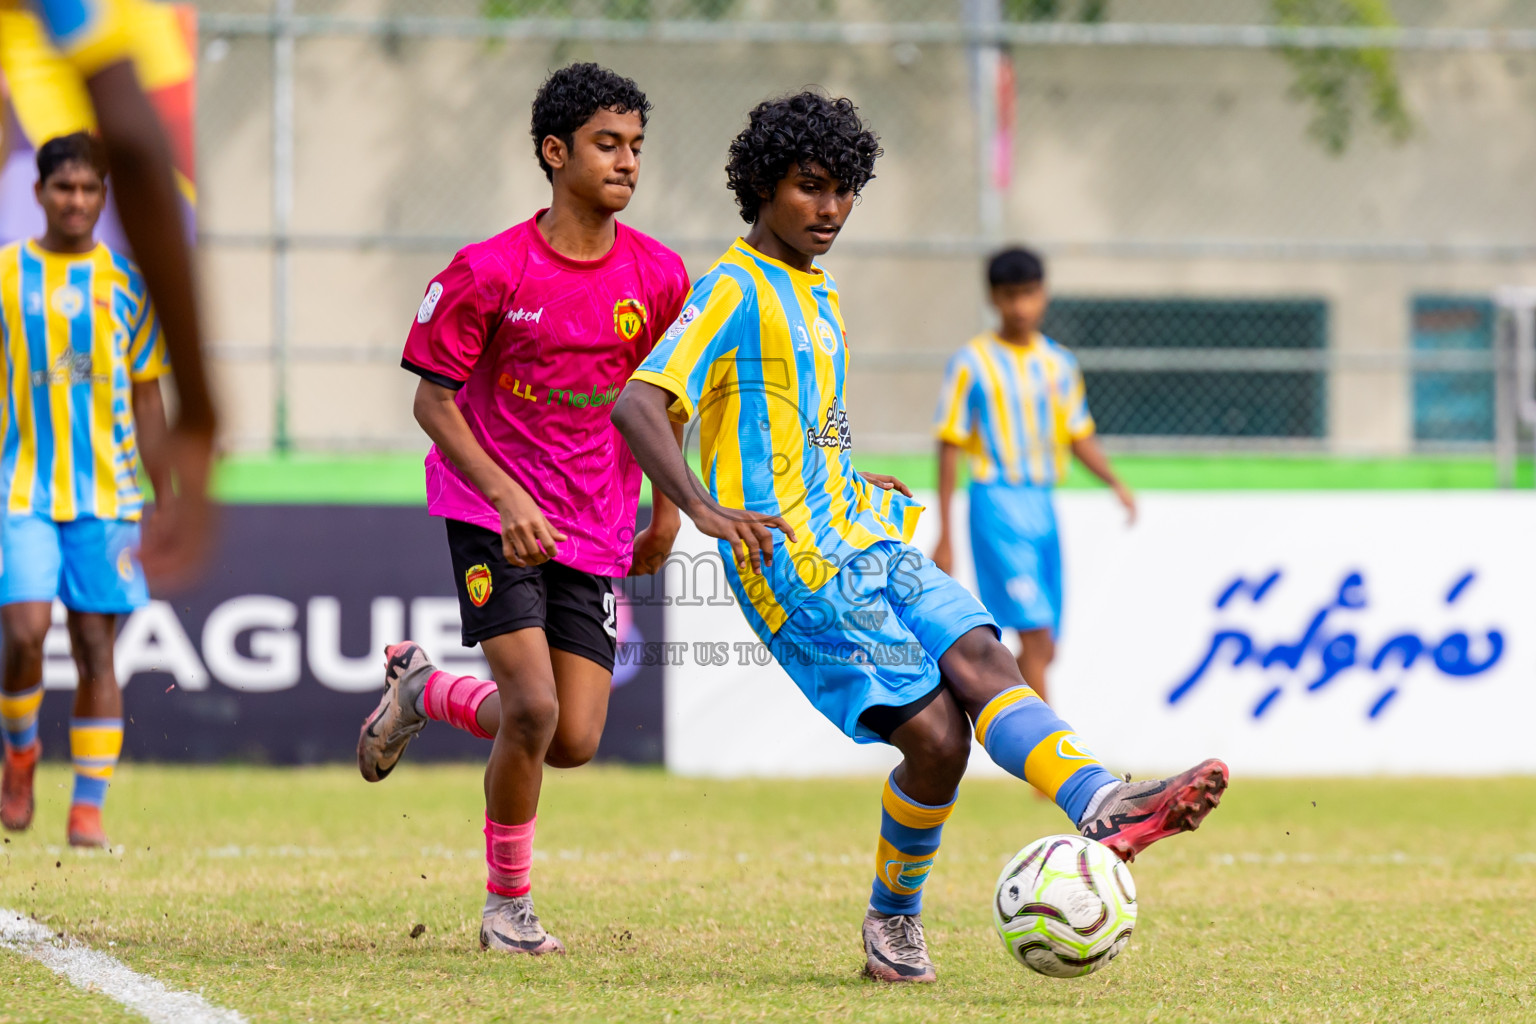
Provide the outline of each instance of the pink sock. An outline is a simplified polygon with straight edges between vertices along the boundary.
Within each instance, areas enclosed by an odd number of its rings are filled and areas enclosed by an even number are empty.
[[[531,859],[536,817],[519,825],[505,825],[492,821],[487,813],[485,828],[488,873],[487,890],[492,893],[508,897],[525,896],[530,890]]]
[[[496,692],[496,684],[469,676],[454,676],[442,671],[436,671],[429,678],[425,686],[423,705],[428,718],[444,722],[482,738],[491,739],[494,735],[486,731],[477,723],[477,709],[490,695]]]

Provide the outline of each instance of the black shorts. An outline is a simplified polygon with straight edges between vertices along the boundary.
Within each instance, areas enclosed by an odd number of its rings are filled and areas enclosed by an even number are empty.
[[[534,626],[544,630],[549,647],[580,655],[612,672],[616,648],[616,599],[611,578],[571,568],[552,561],[528,568],[514,567],[505,560],[499,533],[448,518],[446,528],[460,606],[463,644],[469,648],[489,638]]]

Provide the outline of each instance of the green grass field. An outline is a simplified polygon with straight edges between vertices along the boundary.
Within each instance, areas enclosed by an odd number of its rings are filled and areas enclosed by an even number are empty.
[[[478,768],[406,766],[384,784],[366,786],[351,769],[174,768],[125,764],[113,786],[107,823],[122,852],[85,854],[59,849],[68,772],[55,764],[41,769],[37,825],[5,844],[1,905],[26,912],[144,972],[260,1021],[828,1020],[843,1021],[1466,1021],[1535,1019],[1536,779],[1480,781],[1237,781],[1201,833],[1160,844],[1136,866],[1142,916],[1128,952],[1098,975],[1067,982],[1031,976],[1008,959],[989,924],[990,889],[1004,860],[1031,838],[1063,830],[1060,814],[1013,782],[966,783],[928,888],[926,924],[940,974],[938,985],[895,990],[861,980],[858,928],[868,889],[878,811],[878,781],[717,782],[609,767],[550,774],[545,784],[534,878],[541,914],[570,947],[569,957],[526,960],[479,954],[476,941],[483,877]],[[125,1021],[134,1019],[106,998],[76,990],[28,959],[0,950],[0,1021]]]

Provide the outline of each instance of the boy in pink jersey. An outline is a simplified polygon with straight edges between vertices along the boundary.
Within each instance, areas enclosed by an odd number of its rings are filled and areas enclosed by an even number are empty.
[[[530,896],[529,868],[543,766],[576,767],[594,756],[605,720],[616,644],[614,576],[655,572],[669,553],[679,525],[678,509],[664,498],[654,501],[650,526],[635,535],[641,471],[609,420],[610,405],[663,330],[679,316],[690,283],[678,255],[614,219],[634,193],[649,102],[634,83],[594,64],[577,64],[551,74],[534,100],[532,136],[553,193],[550,208],[490,239],[467,247],[430,283],[408,336],[401,365],[420,376],[413,411],[434,444],[425,462],[429,512],[445,518],[466,646],[481,645],[495,682],[438,672],[418,645],[408,641],[387,648],[385,695],[363,726],[358,745],[358,767],[369,782],[384,778],[428,719],[438,719],[494,741],[485,778],[488,879],[480,946],[512,953],[564,952],[563,945],[541,927]]]

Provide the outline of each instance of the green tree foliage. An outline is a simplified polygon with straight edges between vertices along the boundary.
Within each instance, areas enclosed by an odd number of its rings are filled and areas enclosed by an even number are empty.
[[[1313,113],[1307,131],[1329,154],[1339,155],[1346,151],[1355,135],[1361,111],[1394,142],[1402,142],[1412,133],[1413,123],[1402,96],[1393,53],[1385,49],[1313,49],[1290,47],[1282,53],[1297,75],[1289,94],[1312,105]],[[1332,26],[1370,28],[1395,28],[1397,23],[1388,0],[1271,0],[1275,21],[1282,26]]]
[[[490,19],[507,20],[526,17],[545,17],[562,18],[582,16],[616,20],[646,21],[658,16],[656,0],[599,0],[595,3],[580,3],[575,0],[482,0],[481,10],[483,16]],[[727,16],[738,6],[739,0],[672,0],[664,5],[667,16],[687,19],[718,20]]]
[[[1002,17],[1008,21],[1047,21],[1068,18],[1087,23],[1097,23],[1105,20],[1110,0],[1077,0],[1076,4],[1067,0],[1002,0]]]

